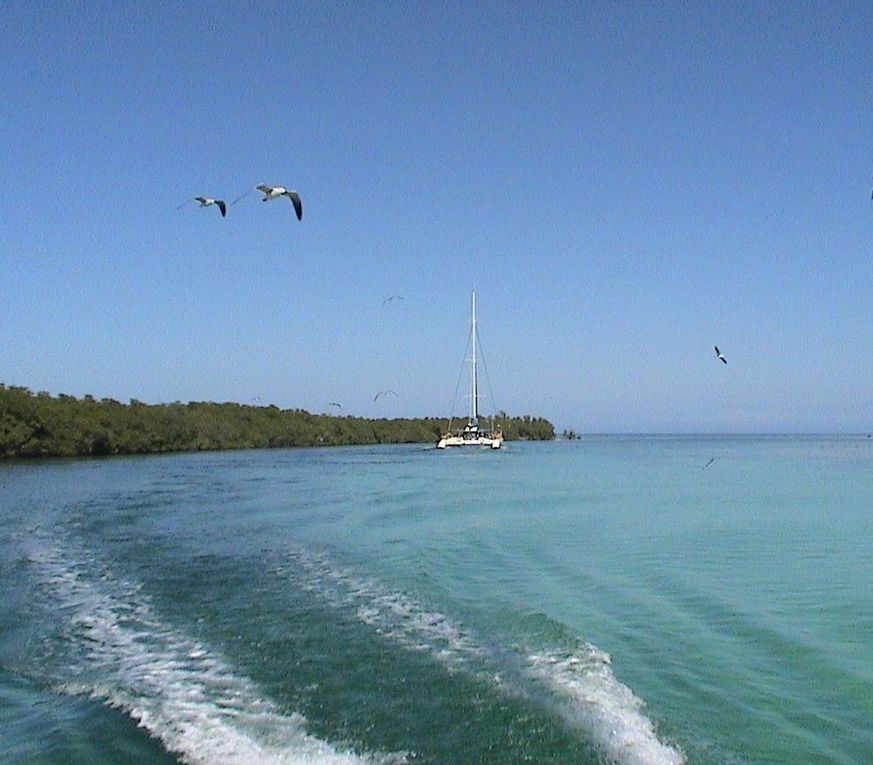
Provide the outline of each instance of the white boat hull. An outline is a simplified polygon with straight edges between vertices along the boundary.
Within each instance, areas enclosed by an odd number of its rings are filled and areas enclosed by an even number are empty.
[[[503,438],[499,436],[497,437],[491,437],[482,435],[472,438],[466,438],[461,435],[448,435],[442,437],[437,446],[438,449],[444,449],[450,447],[487,447],[493,449],[500,449],[503,444]]]

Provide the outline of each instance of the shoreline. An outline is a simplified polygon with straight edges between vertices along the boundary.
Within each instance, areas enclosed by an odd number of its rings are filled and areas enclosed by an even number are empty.
[[[235,403],[198,402],[162,404],[146,404],[132,399],[129,404],[86,396],[80,399],[64,394],[32,393],[28,388],[0,385],[0,460],[84,457],[222,451],[250,449],[391,444],[435,444],[445,430],[449,418],[369,418],[310,413],[301,409],[280,409],[275,406],[254,406]],[[553,425],[543,418],[528,416],[512,417],[501,412],[494,418],[501,426],[508,440],[554,440],[555,433]]]

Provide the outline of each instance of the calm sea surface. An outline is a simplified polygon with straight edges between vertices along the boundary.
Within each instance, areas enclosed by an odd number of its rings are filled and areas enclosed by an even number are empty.
[[[591,437],[580,441],[510,445],[502,452],[439,451],[418,446],[263,451],[0,465],[0,762],[18,765],[361,763],[536,763],[869,765],[873,760],[873,439],[844,437]]]

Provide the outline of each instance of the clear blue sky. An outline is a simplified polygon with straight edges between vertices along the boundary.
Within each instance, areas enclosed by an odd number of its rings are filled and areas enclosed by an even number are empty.
[[[482,345],[497,407],[514,414],[536,414],[578,431],[873,431],[873,4],[868,2],[464,3],[259,3],[5,3],[0,31],[0,183],[0,382],[52,392],[157,402],[200,400],[260,402],[334,413],[330,400],[361,416],[445,416],[451,406],[467,340],[470,290],[477,289]],[[301,224],[284,198],[264,205],[253,192],[227,213],[178,204],[198,194],[232,199],[261,181],[298,189],[305,203]],[[713,357],[716,343],[730,360],[725,367]],[[372,400],[389,387],[400,395]]]

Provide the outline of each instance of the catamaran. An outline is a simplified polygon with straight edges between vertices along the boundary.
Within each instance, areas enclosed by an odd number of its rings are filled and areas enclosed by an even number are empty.
[[[437,445],[439,449],[457,446],[472,446],[489,447],[493,449],[500,449],[503,444],[503,434],[499,427],[495,428],[492,421],[488,427],[480,427],[478,380],[478,368],[477,347],[478,335],[476,315],[476,295],[474,290],[472,294],[472,312],[470,337],[472,342],[470,411],[467,423],[463,428],[453,429],[451,418],[447,430],[442,436]]]

